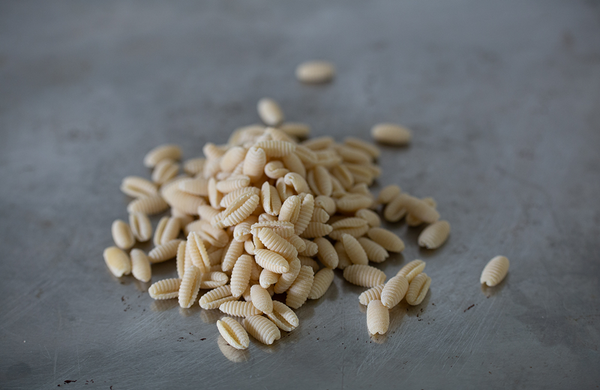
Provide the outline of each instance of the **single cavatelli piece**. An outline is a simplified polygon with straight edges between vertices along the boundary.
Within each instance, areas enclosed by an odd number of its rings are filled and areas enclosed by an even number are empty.
[[[372,287],[376,286],[385,282],[387,276],[383,272],[376,268],[366,265],[354,264],[349,266],[344,269],[343,274],[344,278],[350,283],[364,287]]]
[[[312,268],[308,266],[302,266],[298,275],[296,279],[292,285],[287,291],[286,304],[293,309],[297,309],[301,307],[307,299],[309,294],[311,290],[314,279],[314,273]]]
[[[367,234],[369,238],[387,250],[391,252],[401,252],[405,247],[404,243],[397,235],[390,231],[382,228],[372,228],[368,230]]]
[[[353,264],[360,264],[367,265],[369,260],[365,251],[357,239],[347,234],[344,234],[341,240],[344,246],[344,248],[348,257]]]
[[[219,310],[224,313],[232,316],[241,317],[247,317],[259,315],[263,313],[253,305],[252,302],[236,301],[223,302],[219,307]]]
[[[386,284],[380,284],[365,291],[359,295],[359,300],[360,304],[367,306],[371,301],[376,300],[381,300],[381,294],[385,285]]]
[[[204,309],[210,310],[211,309],[217,309],[222,304],[226,302],[233,301],[239,299],[231,295],[231,285],[225,285],[209,291],[200,298],[199,305]]]
[[[171,278],[158,281],[152,284],[148,290],[150,297],[156,300],[173,299],[179,297],[179,291],[181,283],[181,279],[177,278]]]
[[[405,277],[401,276],[396,276],[387,281],[381,293],[381,303],[389,309],[391,309],[396,306],[404,297],[409,287],[409,282]]]
[[[149,282],[151,278],[151,266],[147,256],[142,250],[138,249],[132,249],[130,253],[131,263],[131,272],[134,277],[138,280],[144,282]]]
[[[228,344],[235,348],[239,350],[243,350],[248,348],[249,344],[249,338],[248,334],[244,328],[234,319],[230,317],[222,317],[217,323],[217,327],[222,337],[226,340]]]
[[[179,244],[182,240],[176,239],[168,242],[168,243],[157,246],[148,253],[148,257],[151,263],[158,263],[175,258]]]
[[[381,301],[377,300],[373,300],[368,304],[367,311],[367,323],[368,329],[370,334],[385,334],[389,327],[389,310],[383,305]]]
[[[231,278],[231,294],[236,298],[241,296],[248,286],[253,266],[254,266],[254,260],[251,256],[247,255],[241,255],[236,261],[232,271]]]
[[[243,320],[243,325],[247,332],[260,342],[266,345],[271,345],[276,340],[280,339],[281,335],[279,328],[270,320],[268,318],[258,315],[248,317]]]
[[[278,301],[273,301],[273,309],[272,313],[267,314],[268,318],[281,330],[289,332],[295,329],[299,324],[299,320],[296,314],[287,306],[283,303]]]
[[[426,265],[424,261],[418,259],[412,261],[408,263],[402,268],[398,272],[396,276],[403,276],[410,282],[419,274],[423,271]]]
[[[423,247],[430,249],[435,249],[440,247],[447,239],[449,235],[450,231],[450,225],[447,221],[443,220],[444,221],[438,221],[430,225],[422,231],[418,238],[418,244]]]
[[[480,278],[480,283],[489,286],[495,286],[501,282],[505,277],[508,271],[510,263],[506,257],[502,256],[497,256],[488,262],[483,271]]]
[[[129,256],[124,251],[114,246],[105,249],[103,253],[104,260],[112,274],[118,277],[129,274],[131,271],[131,262]]]
[[[320,261],[328,268],[333,269],[337,268],[339,262],[339,258],[337,253],[334,247],[329,240],[322,237],[319,237],[314,240],[318,247],[318,251],[317,255]]]
[[[365,237],[360,237],[358,241],[364,250],[367,256],[368,260],[372,261],[376,263],[380,263],[386,260],[390,256],[386,249],[372,240]]]
[[[152,226],[150,221],[147,215],[143,213],[139,212],[134,212],[129,214],[129,223],[131,230],[137,241],[142,242],[148,241],[152,236]]]
[[[312,286],[307,299],[318,299],[322,297],[326,292],[330,286],[333,281],[334,277],[334,273],[332,269],[328,268],[324,268],[315,274]]]
[[[431,282],[431,278],[424,273],[419,273],[410,283],[408,290],[406,294],[406,301],[411,305],[415,306],[420,304],[424,299],[429,289]]]
[[[156,214],[165,211],[170,205],[159,195],[151,195],[153,196],[142,197],[134,200],[128,204],[127,211],[130,213],[136,212],[140,212],[145,214],[150,215]]]

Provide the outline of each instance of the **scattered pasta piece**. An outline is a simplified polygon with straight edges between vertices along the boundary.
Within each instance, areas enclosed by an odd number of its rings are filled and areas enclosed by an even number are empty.
[[[420,273],[411,281],[407,292],[406,293],[406,301],[411,305],[415,306],[420,304],[424,299],[429,289],[431,282],[431,278],[424,273]]]
[[[228,344],[235,348],[240,350],[247,349],[249,345],[250,340],[248,335],[244,328],[234,319],[230,317],[222,317],[217,323],[218,330],[222,337],[226,340]]]
[[[506,257],[502,256],[497,256],[490,260],[482,272],[480,279],[480,284],[485,284],[490,287],[498,285],[506,276],[509,268],[510,262]]]
[[[301,63],[296,69],[296,76],[300,82],[311,84],[316,84],[327,83],[333,79],[335,72],[334,67],[330,62],[314,60]]]
[[[375,126],[371,129],[371,134],[374,139],[379,142],[394,145],[405,145],[409,143],[412,136],[410,130],[402,126],[387,123],[383,123]]]
[[[418,242],[420,246],[425,247],[429,249],[435,249],[440,247],[447,239],[449,235],[450,231],[450,224],[446,221],[437,221],[426,228],[422,231],[418,238]]]

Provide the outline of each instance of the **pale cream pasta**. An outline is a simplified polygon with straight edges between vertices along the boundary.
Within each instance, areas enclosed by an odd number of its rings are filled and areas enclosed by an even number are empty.
[[[260,274],[259,281],[260,286],[264,288],[265,289],[267,289],[278,282],[279,278],[282,275],[273,272],[267,269],[263,269]]]
[[[121,220],[115,220],[111,227],[111,231],[113,240],[118,247],[122,249],[128,249],[132,247],[135,243],[135,238],[128,224]]]
[[[330,62],[318,60],[302,62],[296,69],[296,78],[303,83],[312,84],[317,84],[326,83],[332,80],[335,74],[334,66]]]
[[[120,187],[121,191],[130,196],[137,198],[150,196],[159,194],[156,185],[152,182],[146,179],[140,177],[134,176],[129,176],[124,178]]]
[[[323,237],[329,234],[333,229],[331,225],[318,222],[309,222],[306,228],[300,235],[303,238],[314,238]]]
[[[262,185],[261,194],[261,199],[263,208],[265,212],[275,217],[276,218],[280,213],[282,203],[278,193],[275,187],[271,186],[267,181]]]
[[[307,181],[312,191],[316,195],[330,196],[332,192],[332,186],[331,177],[328,171],[323,167],[318,165],[308,172],[307,177]]]
[[[161,300],[178,298],[181,283],[181,279],[177,278],[171,278],[158,281],[152,284],[148,290],[150,297],[156,300]]]
[[[188,234],[187,238],[186,253],[186,257],[190,258],[193,265],[197,267],[203,273],[207,273],[211,266],[210,261],[206,247],[200,235],[196,232],[193,231]]]
[[[144,166],[151,168],[155,167],[158,163],[166,159],[176,160],[180,159],[182,154],[179,146],[166,144],[157,147],[148,152],[144,158]]]
[[[482,272],[480,279],[480,283],[491,287],[497,285],[506,277],[510,264],[509,260],[503,256],[497,256],[490,260]]]
[[[289,172],[293,172],[298,174],[303,177],[306,177],[307,173],[306,172],[306,168],[303,161],[299,156],[298,152],[302,153],[302,151],[299,151],[300,146],[296,146],[296,152],[295,152],[283,157],[282,160],[284,166]],[[316,155],[315,158],[316,160]]]
[[[254,306],[252,302],[236,301],[229,301],[223,303],[219,306],[219,310],[224,313],[232,316],[241,317],[247,317],[254,316],[262,314],[262,312]]]
[[[267,158],[281,158],[286,156],[294,152],[296,148],[296,144],[289,142],[281,140],[264,140],[266,141],[261,141],[255,144],[255,146],[264,150]]]
[[[202,274],[200,288],[203,289],[212,289],[223,286],[228,282],[229,278],[225,273],[218,271],[211,271]]]
[[[184,273],[179,290],[178,299],[180,307],[185,308],[190,308],[196,300],[198,293],[200,289],[202,274],[198,268],[193,265],[191,265],[185,269]]]
[[[131,263],[131,272],[134,277],[138,280],[144,282],[149,282],[151,278],[151,266],[147,256],[142,250],[136,249],[132,249],[130,253]]]
[[[430,249],[435,249],[440,247],[447,239],[449,235],[450,231],[450,225],[447,221],[443,220],[444,221],[438,221],[430,225],[422,231],[418,238],[418,244],[423,247]]]
[[[248,176],[254,181],[260,178],[263,174],[265,166],[267,162],[267,157],[264,150],[260,148],[252,147],[248,152],[244,160],[243,170],[243,174]]]
[[[266,314],[272,313],[273,309],[273,302],[269,293],[266,289],[257,284],[252,286],[250,290],[251,298],[252,303],[257,309]]]
[[[319,259],[327,268],[334,269],[338,266],[339,260],[338,255],[334,247],[331,242],[324,238],[320,237],[314,240],[318,247],[318,252],[317,254]]]
[[[287,306],[283,303],[278,301],[273,301],[273,311],[267,314],[268,318],[281,330],[289,332],[295,329],[299,324],[299,320],[296,314]]]
[[[270,250],[264,249],[255,249],[255,260],[258,265],[275,273],[281,274],[289,271],[289,263],[284,257],[277,253]]]
[[[226,249],[221,266],[222,270],[225,272],[231,271],[233,268],[238,258],[243,254],[244,248],[244,243],[236,240],[232,240],[229,245]]]
[[[253,336],[257,340],[266,345],[271,345],[276,340],[281,339],[281,334],[279,329],[272,321],[267,318],[257,315],[248,317],[243,319],[243,324],[248,333]]]
[[[170,159],[164,159],[159,162],[155,167],[152,173],[152,181],[159,185],[166,183],[175,177],[178,174],[180,166]]]
[[[105,249],[103,255],[105,262],[112,274],[118,277],[129,274],[131,271],[131,262],[129,256],[124,251],[119,248],[113,246]]]
[[[258,237],[265,247],[270,250],[277,253],[286,259],[286,260],[291,261],[297,257],[298,253],[297,249],[288,241],[276,233],[272,230],[267,228],[259,229]]]
[[[405,247],[404,243],[397,235],[390,231],[382,228],[370,228],[367,234],[369,238],[375,242],[380,245],[388,251],[393,252],[399,252],[403,251]]]
[[[281,124],[284,120],[284,115],[282,110],[279,105],[275,100],[268,98],[264,98],[259,101],[257,107],[258,113],[261,119],[266,125],[273,126],[277,126]]]
[[[380,227],[381,223],[381,221],[378,215],[378,214],[371,210],[364,208],[366,209],[361,209],[356,212],[355,215],[356,217],[361,218],[367,221],[368,225],[371,227]]]
[[[365,251],[357,239],[348,234],[343,234],[341,240],[344,246],[345,251],[348,257],[353,264],[362,264],[367,265],[369,260]]]
[[[231,278],[231,294],[235,297],[240,297],[248,286],[253,266],[254,260],[251,256],[247,255],[241,255],[236,261],[232,271]]]
[[[196,157],[198,158],[194,158],[186,160],[183,165],[183,168],[186,173],[190,175],[196,175],[202,173],[206,160],[204,157]]]
[[[239,350],[248,349],[250,340],[248,335],[244,328],[234,319],[230,317],[222,317],[217,323],[217,327],[222,337],[226,340],[228,344],[235,348]]]
[[[390,256],[386,249],[372,240],[366,237],[362,237],[358,239],[358,241],[365,252],[367,256],[368,260],[376,263],[380,263],[386,260]]]
[[[226,302],[239,300],[238,298],[231,295],[231,285],[225,285],[209,291],[201,297],[199,301],[199,305],[204,309],[208,310],[213,309],[219,309],[220,305]]]
[[[370,155],[375,159],[379,157],[381,152],[379,148],[371,143],[358,138],[352,137],[348,137],[344,140],[344,144],[362,150]]]
[[[346,213],[355,212],[361,209],[370,207],[373,202],[373,198],[369,197],[362,194],[347,194],[337,200],[336,204],[337,206],[337,210]]]
[[[360,304],[367,306],[371,301],[376,300],[381,300],[381,294],[385,285],[386,284],[380,284],[365,291],[359,295],[359,300]]]
[[[144,242],[149,240],[152,236],[152,226],[150,221],[146,214],[139,212],[134,212],[129,214],[129,225],[132,232],[136,240],[140,242]]]
[[[431,282],[431,278],[424,273],[421,273],[414,277],[414,278],[410,283],[408,290],[406,294],[406,301],[411,305],[415,306],[420,304],[424,299],[429,289]]]
[[[168,243],[157,246],[151,250],[148,254],[148,258],[151,263],[158,263],[166,261],[174,258],[177,254],[178,247],[181,240],[176,239],[168,242]]]
[[[371,134],[374,139],[379,142],[388,144],[401,146],[409,143],[412,136],[410,130],[402,126],[394,124],[388,123],[382,123],[374,126],[371,130]]]
[[[373,300],[368,304],[367,311],[367,326],[370,334],[384,334],[388,331],[389,325],[389,310],[383,305],[381,301],[377,300]]]
[[[381,293],[381,303],[389,309],[391,309],[394,307],[403,299],[407,292],[409,287],[409,283],[407,279],[403,276],[396,276],[387,281]]]
[[[300,210],[297,222],[295,224],[295,234],[301,235],[308,226],[314,210],[314,197],[310,194],[306,194],[302,199]]]
[[[334,247],[338,255],[339,263],[338,261],[338,266],[337,268],[342,270],[349,266],[353,264],[350,260],[345,250],[343,243],[339,241],[335,243]]]
[[[287,291],[286,301],[286,305],[294,309],[298,309],[304,304],[307,299],[312,287],[314,279],[314,272],[312,268],[308,266],[302,266],[296,279]]]
[[[295,137],[300,139],[305,138],[309,136],[311,130],[309,125],[303,123],[291,122],[287,122],[280,125],[278,128],[290,136]]]
[[[358,264],[354,264],[349,266],[344,269],[343,274],[344,279],[353,284],[358,285],[364,287],[372,287],[376,286],[385,282],[387,276],[383,272],[376,268],[366,265]]]
[[[295,259],[289,263],[289,271],[281,274],[278,279],[274,287],[274,293],[280,294],[288,290],[288,289],[293,283],[296,279],[300,271],[302,265],[300,259]]]
[[[308,299],[318,299],[322,297],[326,292],[330,286],[333,281],[334,277],[334,271],[330,268],[323,268],[315,274],[312,286],[310,291],[308,295]]]
[[[427,264],[423,261],[418,259],[412,261],[408,263],[402,268],[398,271],[397,276],[404,276],[410,283],[414,278],[414,277],[421,273],[424,269]]]

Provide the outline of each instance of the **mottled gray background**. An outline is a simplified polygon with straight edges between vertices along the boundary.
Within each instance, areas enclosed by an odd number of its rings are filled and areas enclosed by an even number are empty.
[[[599,386],[600,170],[600,7],[597,1],[350,0],[284,2],[222,0],[197,2],[103,1],[1,1],[0,11],[0,389],[149,388],[287,388],[342,389],[375,388],[435,389],[446,388],[595,388]],[[408,243],[405,252],[380,266],[389,276],[414,257],[425,259],[434,284],[421,307],[393,309],[390,332],[384,340],[371,341],[357,297],[362,290],[338,278],[322,300],[310,302],[299,310],[301,326],[270,348],[252,343],[248,352],[226,358],[218,348],[215,314],[195,308],[183,311],[170,302],[153,303],[140,283],[112,278],[102,260],[102,250],[111,244],[110,225],[115,218],[125,218],[128,199],[117,188],[125,175],[150,175],[141,163],[146,150],[165,142],[180,143],[187,157],[196,157],[205,141],[223,142],[235,127],[257,122],[256,101],[265,95],[278,99],[290,120],[309,122],[315,135],[368,137],[370,126],[381,121],[401,122],[414,130],[414,142],[405,149],[384,148],[380,162],[385,172],[377,185],[396,183],[415,195],[436,197],[442,216],[453,223],[448,244],[434,252],[420,250],[415,243],[419,230],[401,224],[390,226]],[[297,63],[317,57],[334,61],[339,74],[330,86],[304,86],[293,78]],[[499,253],[511,258],[510,274],[500,286],[482,292],[478,279],[484,263]],[[174,264],[155,266],[153,281],[174,274]]]

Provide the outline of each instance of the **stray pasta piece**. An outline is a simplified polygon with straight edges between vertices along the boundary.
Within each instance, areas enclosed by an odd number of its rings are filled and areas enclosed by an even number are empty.
[[[498,285],[505,277],[508,271],[510,263],[506,257],[502,256],[497,256],[490,260],[482,272],[480,279],[480,284],[485,284],[490,287]]]
[[[302,266],[298,275],[296,279],[287,292],[286,305],[294,309],[298,309],[304,304],[307,299],[312,287],[314,279],[314,272],[312,268],[307,266]]]
[[[389,312],[388,308],[384,306],[380,300],[373,300],[369,302],[367,309],[367,323],[368,329],[370,334],[385,334],[389,327]]]
[[[342,242],[347,255],[350,260],[353,264],[360,264],[367,265],[369,260],[365,251],[357,239],[352,236],[348,234],[343,234],[342,238]]]
[[[392,232],[382,228],[371,228],[368,232],[369,238],[387,250],[391,252],[401,252],[405,247],[404,243],[397,235]]]
[[[435,249],[440,247],[447,239],[449,235],[450,231],[450,224],[446,221],[437,221],[426,228],[422,231],[418,238],[418,242],[420,246],[425,247],[429,249]]]
[[[128,205],[127,209],[128,213],[139,212],[149,215],[156,214],[166,210],[170,205],[163,199],[161,195],[151,195],[153,196],[142,197],[134,200]]]
[[[379,142],[388,144],[401,146],[409,143],[412,136],[410,130],[402,126],[397,125],[388,123],[383,123],[374,126],[371,130],[371,134],[374,139]]]
[[[257,107],[258,113],[262,121],[266,124],[270,126],[277,126],[281,124],[284,120],[284,115],[279,105],[275,100],[268,98],[262,98],[258,103]]]
[[[334,66],[330,62],[317,60],[301,63],[296,69],[296,76],[299,81],[309,84],[314,84],[327,83],[333,79],[335,72]]]
[[[201,297],[199,301],[199,305],[204,309],[208,310],[213,309],[219,309],[220,305],[226,302],[232,301],[236,301],[238,298],[231,295],[231,285],[224,285],[208,292]]]
[[[248,335],[245,329],[234,319],[230,317],[222,317],[217,323],[217,327],[222,337],[226,340],[228,344],[235,348],[240,350],[247,349],[249,345],[250,340]]]
[[[118,277],[129,274],[131,271],[131,262],[128,255],[122,250],[118,248],[113,246],[105,249],[103,255],[105,262],[112,274]]]
[[[389,256],[389,254],[385,248],[373,241],[365,237],[360,237],[358,241],[364,250],[367,256],[368,260],[376,263],[380,263],[386,260]]]
[[[272,312],[273,308],[273,302],[269,293],[264,288],[259,285],[253,285],[250,290],[252,304],[259,310],[264,313],[268,314]]]
[[[147,256],[144,252],[138,249],[132,249],[130,253],[131,263],[131,272],[134,277],[138,280],[144,282],[149,282],[151,278],[151,266]]]
[[[184,273],[179,290],[178,298],[179,304],[182,308],[190,308],[196,300],[198,293],[200,289],[202,278],[202,274],[198,268],[193,265],[191,265],[185,269]]]
[[[115,220],[112,225],[111,230],[114,241],[117,246],[122,249],[128,249],[132,247],[135,243],[135,238],[128,224],[121,220]]]
[[[121,191],[130,196],[137,198],[150,196],[159,194],[156,185],[152,182],[146,179],[140,177],[134,176],[128,176],[123,179],[121,186]]]
[[[271,313],[267,313],[268,318],[281,330],[289,332],[295,329],[299,324],[299,320],[295,313],[287,306],[281,302],[277,301],[273,301],[273,310]]]
[[[424,299],[429,289],[431,282],[431,278],[424,273],[420,273],[411,281],[407,292],[406,293],[406,301],[411,305],[415,306],[420,304]]]
[[[152,236],[152,226],[150,221],[146,214],[139,212],[134,212],[129,214],[129,224],[132,232],[137,241],[142,242],[148,241]]]
[[[176,160],[180,159],[182,154],[179,146],[175,145],[162,145],[155,148],[148,152],[144,158],[144,166],[151,168],[155,167],[158,163],[166,159]]]

